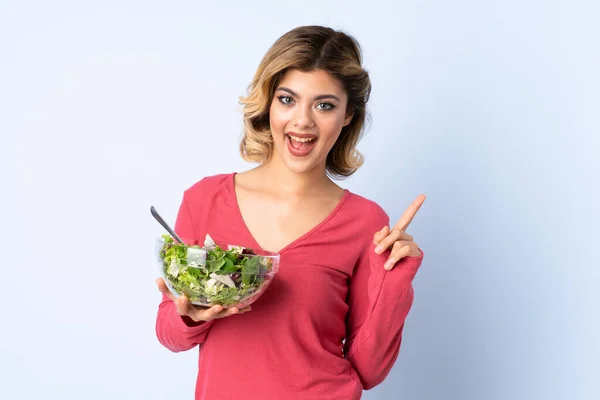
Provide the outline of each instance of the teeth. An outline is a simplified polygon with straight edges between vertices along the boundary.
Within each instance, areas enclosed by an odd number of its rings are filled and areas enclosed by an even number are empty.
[[[305,142],[309,142],[314,140],[316,138],[300,138],[290,135],[287,136],[291,137],[289,138],[295,141],[304,143]]]

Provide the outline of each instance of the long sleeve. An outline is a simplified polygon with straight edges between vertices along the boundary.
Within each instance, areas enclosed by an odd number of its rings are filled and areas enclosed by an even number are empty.
[[[180,316],[173,301],[163,294],[162,299],[158,307],[156,322],[156,332],[159,342],[168,349],[174,352],[179,352],[188,350],[205,341],[210,328],[213,322],[194,323],[190,320],[186,321],[185,317]],[[184,195],[177,217],[174,229],[177,234],[185,241],[192,240],[197,240],[188,206]]]
[[[404,258],[390,271],[384,270],[384,265],[390,254],[390,249],[379,255],[374,252],[374,244],[366,245],[351,279],[348,298],[350,309],[348,319],[347,337],[344,347],[344,354],[358,374],[365,390],[371,389],[381,383],[389,373],[399,355],[405,320],[411,308],[414,296],[412,282],[424,256]],[[376,218],[380,224],[373,233],[387,222],[387,218]]]

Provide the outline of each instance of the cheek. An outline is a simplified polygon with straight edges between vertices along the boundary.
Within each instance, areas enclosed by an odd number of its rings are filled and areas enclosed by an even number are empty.
[[[331,118],[324,121],[321,125],[321,134],[327,137],[327,143],[331,142],[332,146],[338,138],[344,125],[344,121],[343,117],[341,118]]]
[[[287,120],[285,114],[279,110],[277,106],[273,106],[270,108],[269,121],[271,130],[273,135],[281,135],[284,130]]]

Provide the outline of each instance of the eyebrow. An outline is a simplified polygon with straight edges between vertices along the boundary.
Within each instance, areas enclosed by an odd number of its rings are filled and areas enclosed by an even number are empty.
[[[323,94],[316,96],[314,100],[333,99],[340,101],[340,99],[336,96],[332,94]],[[285,91],[293,96],[298,97],[300,97],[297,93],[290,89],[286,87],[278,87],[277,90]]]

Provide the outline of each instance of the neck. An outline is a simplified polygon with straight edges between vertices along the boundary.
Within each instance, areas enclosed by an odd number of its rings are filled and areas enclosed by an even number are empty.
[[[267,162],[256,168],[261,172],[264,182],[268,182],[268,186],[278,187],[277,191],[285,195],[304,195],[322,192],[323,189],[330,188],[334,183],[327,177],[325,167],[317,167],[312,170],[301,173],[295,173],[284,166],[283,163],[278,163],[275,156]]]

